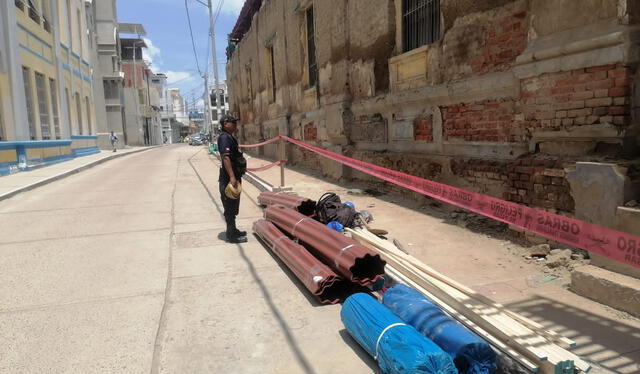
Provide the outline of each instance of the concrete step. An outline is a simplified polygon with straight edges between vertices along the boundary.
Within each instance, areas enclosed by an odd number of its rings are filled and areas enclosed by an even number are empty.
[[[593,266],[587,265],[574,270],[571,275],[571,282],[570,289],[575,293],[616,309],[626,312],[636,317],[640,317],[640,279],[633,278],[628,276]]]

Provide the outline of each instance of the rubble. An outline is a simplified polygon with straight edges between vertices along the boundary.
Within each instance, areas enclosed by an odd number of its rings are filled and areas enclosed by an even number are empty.
[[[563,250],[558,250],[550,251],[553,253],[547,256],[546,266],[550,268],[568,267],[572,259],[573,252],[569,249],[565,249]],[[554,251],[558,251],[554,253]]]
[[[551,250],[549,244],[541,244],[539,245],[533,246],[529,248],[529,256],[534,257],[546,257],[550,254]]]

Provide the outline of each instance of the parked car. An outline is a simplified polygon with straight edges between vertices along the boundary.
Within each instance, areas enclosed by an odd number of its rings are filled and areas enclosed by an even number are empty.
[[[189,142],[189,145],[203,145],[204,141],[204,137],[200,134],[194,134],[191,138]]]

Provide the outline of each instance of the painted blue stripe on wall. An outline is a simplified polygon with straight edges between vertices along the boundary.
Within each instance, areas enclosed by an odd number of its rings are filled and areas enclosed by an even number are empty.
[[[73,135],[72,134],[71,139],[96,139],[99,137],[96,135]]]
[[[18,24],[18,27],[33,37],[37,40],[46,45],[47,47],[52,48],[52,45],[50,44],[46,41],[42,39],[35,34],[30,31],[22,26],[23,25]]]
[[[21,44],[18,46],[24,50],[28,52],[38,58],[51,65],[53,65],[53,62],[40,55],[36,52]]]

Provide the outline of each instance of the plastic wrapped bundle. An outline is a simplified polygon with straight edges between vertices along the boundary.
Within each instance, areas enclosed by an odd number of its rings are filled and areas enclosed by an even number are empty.
[[[378,364],[385,374],[453,374],[457,372],[451,357],[434,343],[423,336],[412,327],[406,324],[382,304],[367,294],[357,293],[347,298],[343,305],[341,312],[341,319],[347,330],[362,347],[377,360]]]
[[[496,354],[485,341],[452,319],[420,292],[403,284],[399,284],[388,289],[383,296],[383,303],[404,321],[428,338],[432,340],[453,358],[454,362],[460,373],[471,374],[488,374],[496,372]]]

